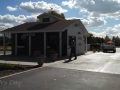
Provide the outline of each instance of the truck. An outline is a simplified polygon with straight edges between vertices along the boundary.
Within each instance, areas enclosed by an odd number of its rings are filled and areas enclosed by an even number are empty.
[[[103,52],[113,51],[111,52],[116,53],[116,47],[114,43],[115,42],[110,41],[108,42],[102,46]]]

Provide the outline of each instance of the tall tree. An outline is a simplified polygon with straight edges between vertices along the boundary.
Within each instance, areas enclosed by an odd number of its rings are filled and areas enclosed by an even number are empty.
[[[54,15],[60,18],[65,19],[65,17],[63,13],[60,14],[55,11],[51,10],[52,11],[48,11],[49,14]]]
[[[88,37],[87,38],[87,43],[90,44],[92,43],[92,39],[93,35],[92,33],[88,33],[91,35]]]
[[[115,36],[113,36],[112,39],[113,42],[115,42]]]
[[[6,43],[10,45],[11,43],[11,35],[12,34],[9,33],[5,34],[5,37]],[[3,43],[3,34],[1,34],[0,37],[0,45],[4,44]],[[0,28],[0,31],[7,29],[8,28]]]
[[[111,40],[106,34],[105,40],[105,44],[106,43]]]
[[[101,38],[103,44],[104,42],[105,44],[105,42],[104,38]]]
[[[118,46],[119,44],[119,38],[120,37],[116,36],[114,42],[115,40],[115,45]]]

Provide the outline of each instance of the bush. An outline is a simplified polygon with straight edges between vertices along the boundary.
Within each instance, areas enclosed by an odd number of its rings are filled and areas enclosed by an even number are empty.
[[[90,47],[91,51],[94,47],[96,49],[100,49],[101,47],[101,45],[99,44],[91,44]]]
[[[11,64],[3,63],[4,64],[0,64],[0,70],[5,70],[12,69],[12,65]]]
[[[3,70],[23,70],[27,68],[23,65],[17,64],[10,64],[6,63],[2,63],[0,64],[0,68],[1,72]]]
[[[26,67],[22,65],[18,64],[16,64],[15,66],[14,64],[13,70],[22,70],[26,69]]]

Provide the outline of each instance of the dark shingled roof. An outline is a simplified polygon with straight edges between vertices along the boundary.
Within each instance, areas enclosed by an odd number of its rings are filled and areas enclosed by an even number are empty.
[[[46,23],[34,22],[30,22],[19,25],[5,30],[0,32],[4,33],[8,33],[6,32],[10,33],[17,32],[22,32],[26,31],[30,32],[28,31],[32,31],[36,30],[34,31],[39,30],[62,30],[68,26],[76,22],[77,21],[79,20],[77,19],[75,20],[60,20],[53,23]]]

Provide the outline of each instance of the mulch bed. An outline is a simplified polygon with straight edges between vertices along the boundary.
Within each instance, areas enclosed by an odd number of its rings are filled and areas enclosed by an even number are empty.
[[[29,70],[34,68],[38,68],[40,66],[27,66],[25,70],[4,70],[0,71],[0,77],[2,77],[13,74],[18,73],[20,72]]]
[[[13,74],[23,71],[26,71],[24,70],[2,70],[4,71],[0,71],[0,77],[1,77]]]

